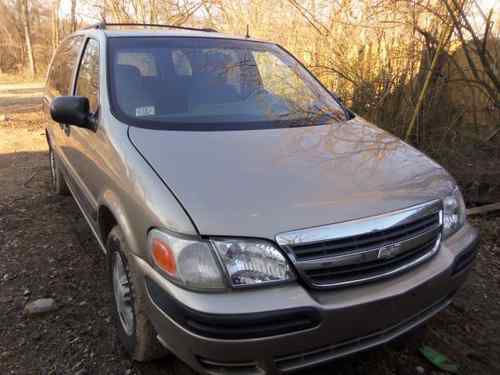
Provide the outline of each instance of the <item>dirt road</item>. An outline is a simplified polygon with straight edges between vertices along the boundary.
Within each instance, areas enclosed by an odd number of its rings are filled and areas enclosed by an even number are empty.
[[[41,96],[43,88],[43,83],[36,82],[34,83],[0,83],[0,114],[5,113],[11,113],[30,112],[39,109],[41,102]]]
[[[169,358],[148,364],[132,363],[124,354],[117,343],[111,319],[111,298],[103,257],[72,197],[61,198],[52,194],[49,188],[49,171],[41,115],[24,113],[11,115],[11,120],[0,123],[0,374],[165,374],[180,375],[175,361]],[[439,374],[417,351],[424,343],[443,353],[461,366],[460,374],[500,374],[500,241],[499,236],[500,218],[480,222],[484,240],[481,246],[481,251],[469,280],[450,307],[429,322],[425,329],[383,347],[338,361],[326,367],[311,370],[307,374],[323,375],[340,374],[393,374],[404,375],[424,373]],[[26,303],[43,297],[52,297],[56,302],[58,309],[41,317],[31,318],[22,313]]]

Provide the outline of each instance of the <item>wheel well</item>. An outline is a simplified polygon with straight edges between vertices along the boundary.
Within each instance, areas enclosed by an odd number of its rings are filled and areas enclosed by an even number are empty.
[[[117,221],[109,208],[105,206],[100,206],[98,212],[98,220],[101,238],[101,239],[105,244],[109,234],[113,227],[117,225]]]

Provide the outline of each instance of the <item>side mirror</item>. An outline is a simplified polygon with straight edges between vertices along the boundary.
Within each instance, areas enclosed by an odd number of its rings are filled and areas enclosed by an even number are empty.
[[[91,124],[89,108],[89,102],[88,98],[79,96],[60,96],[53,99],[50,106],[50,113],[53,120],[59,123],[73,125],[78,127],[89,128]]]

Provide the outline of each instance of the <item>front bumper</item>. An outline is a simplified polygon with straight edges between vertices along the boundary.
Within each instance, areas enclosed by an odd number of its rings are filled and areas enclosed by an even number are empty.
[[[307,289],[299,284],[290,284],[278,287],[238,291],[218,294],[196,293],[182,289],[168,282],[140,258],[135,258],[149,285],[148,313],[162,343],[172,352],[199,372],[206,374],[281,374],[315,365],[387,342],[420,324],[448,305],[453,295],[464,281],[476,252],[478,241],[478,231],[467,223],[460,231],[442,243],[440,251],[432,260],[411,271],[388,280],[358,286],[326,291],[315,291]],[[286,326],[295,315],[297,324],[294,330],[287,332],[274,329],[273,322],[280,327]]]

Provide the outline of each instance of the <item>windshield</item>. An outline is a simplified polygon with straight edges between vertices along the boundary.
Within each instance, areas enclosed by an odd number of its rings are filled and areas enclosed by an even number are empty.
[[[233,130],[317,125],[329,122],[346,120],[345,112],[335,100],[295,59],[275,45],[255,42],[223,39],[171,37],[121,37],[109,39],[108,69],[110,81],[110,95],[113,114],[121,120],[135,126],[181,130]]]

